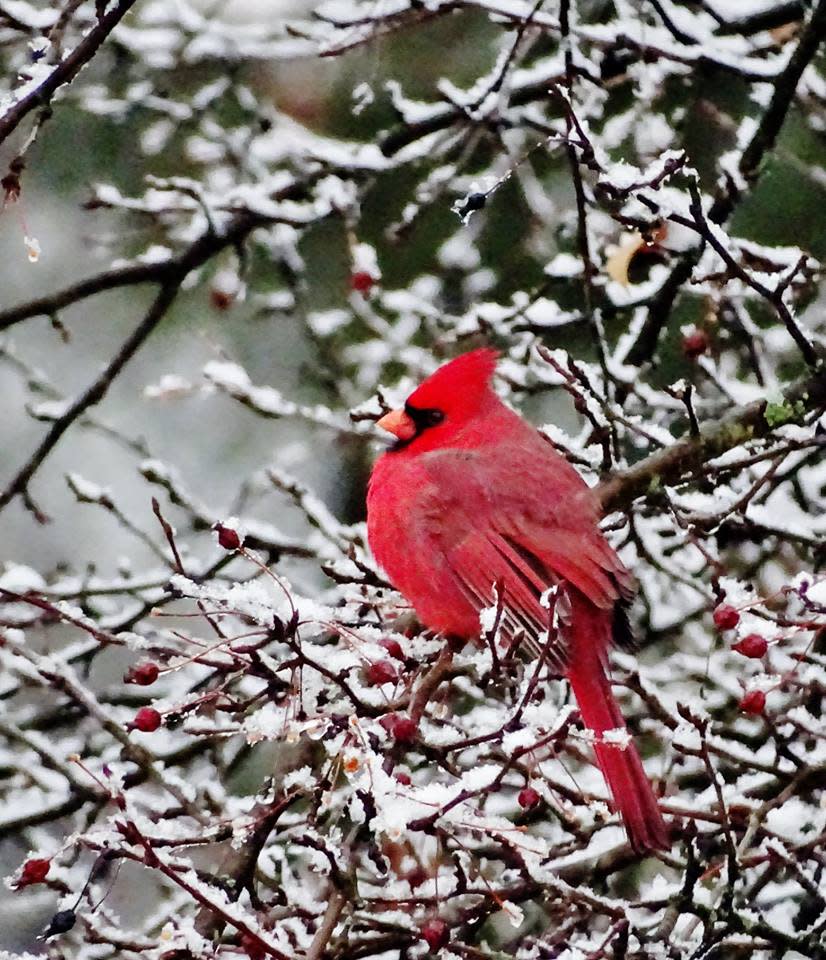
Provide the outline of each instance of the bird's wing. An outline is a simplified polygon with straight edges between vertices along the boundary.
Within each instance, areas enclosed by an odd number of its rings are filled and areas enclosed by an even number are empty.
[[[543,592],[561,581],[574,587],[597,607],[610,611],[631,587],[631,577],[597,528],[598,512],[592,493],[569,464],[542,443],[526,452],[521,447],[479,451],[452,449],[429,452],[419,459],[429,482],[420,489],[421,506],[429,518],[429,533],[452,574],[477,610],[492,605],[494,584],[513,623],[524,628],[534,640],[548,628],[548,611],[539,602]]]

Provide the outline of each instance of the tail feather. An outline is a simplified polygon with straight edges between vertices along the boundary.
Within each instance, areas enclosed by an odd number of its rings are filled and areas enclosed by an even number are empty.
[[[585,725],[599,737],[607,730],[625,728],[625,723],[613,694],[605,666],[605,655],[611,627],[611,615],[581,602],[574,605],[571,629],[572,636],[570,665],[568,675]],[[638,851],[667,850],[670,846],[669,833],[636,747],[632,741],[623,746],[598,741],[595,745],[597,760],[607,783],[615,806],[621,816],[631,844]]]

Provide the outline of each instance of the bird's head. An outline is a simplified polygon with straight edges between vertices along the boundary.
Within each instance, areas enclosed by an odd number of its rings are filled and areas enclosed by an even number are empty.
[[[442,366],[409,395],[403,408],[391,411],[377,422],[377,426],[394,435],[397,439],[394,450],[415,446],[416,451],[434,448],[445,443],[458,431],[483,413],[490,401],[496,399],[490,383],[498,355],[497,350],[482,348],[462,355]]]

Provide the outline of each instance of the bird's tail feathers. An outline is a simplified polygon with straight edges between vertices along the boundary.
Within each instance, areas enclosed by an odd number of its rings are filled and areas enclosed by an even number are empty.
[[[606,646],[601,634],[612,629],[610,616],[592,608],[575,610],[573,615],[571,662],[568,675],[584,724],[596,734],[595,752],[616,808],[621,816],[632,846],[639,851],[667,850],[670,846],[669,833],[635,744],[621,733],[606,740],[602,738],[607,730],[625,731],[625,723],[612,691],[604,663]]]

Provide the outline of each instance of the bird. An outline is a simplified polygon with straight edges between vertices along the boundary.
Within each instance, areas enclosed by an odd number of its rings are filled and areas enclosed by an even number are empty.
[[[572,465],[538,431],[502,401],[491,385],[499,354],[488,346],[467,352],[441,366],[410,394],[403,407],[383,414],[376,425],[396,438],[374,463],[367,490],[367,528],[369,549],[395,589],[409,602],[422,625],[450,639],[481,642],[480,614],[498,604],[501,636],[526,652],[542,656],[553,672],[568,679],[585,726],[593,732],[595,755],[633,850],[645,854],[670,848],[669,831],[633,740],[626,733],[626,725],[611,686],[608,658],[612,644],[633,645],[626,609],[635,592],[635,579],[599,530],[601,511],[596,495]]]

